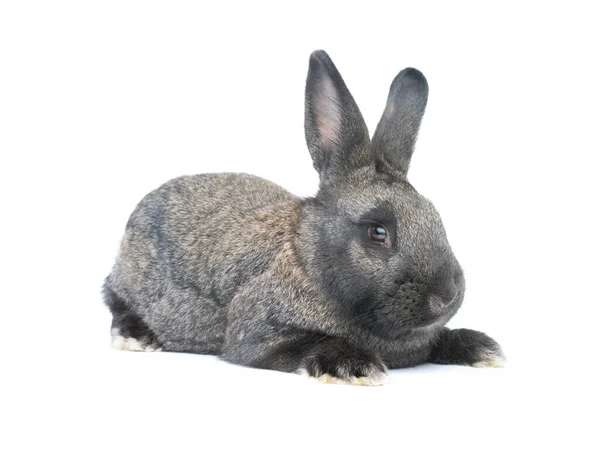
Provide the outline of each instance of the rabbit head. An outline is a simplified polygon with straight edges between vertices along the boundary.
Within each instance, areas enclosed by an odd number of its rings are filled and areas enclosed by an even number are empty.
[[[418,193],[407,180],[407,171],[428,97],[428,84],[422,73],[410,67],[400,72],[393,81],[385,109],[372,140],[356,103],[328,55],[323,50],[311,54],[306,89],[305,131],[307,143],[314,165],[320,176],[320,187],[316,196],[308,202],[299,236],[304,263],[314,278],[356,325],[386,339],[395,339],[413,330],[444,325],[456,312],[462,303],[465,287],[463,274],[448,242],[440,216],[430,201]]]

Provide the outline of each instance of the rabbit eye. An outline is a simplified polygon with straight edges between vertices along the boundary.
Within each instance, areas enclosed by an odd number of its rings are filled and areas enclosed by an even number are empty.
[[[368,230],[369,238],[373,241],[388,245],[388,235],[387,231],[383,226],[379,225],[371,225]]]

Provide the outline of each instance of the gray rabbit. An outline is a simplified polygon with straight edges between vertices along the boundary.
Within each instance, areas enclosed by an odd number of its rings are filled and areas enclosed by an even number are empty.
[[[363,385],[380,385],[388,368],[406,367],[426,362],[487,367],[502,366],[504,357],[498,344],[483,333],[467,329],[450,330],[444,326],[461,306],[465,290],[463,273],[451,250],[440,217],[431,202],[419,194],[407,180],[407,173],[428,95],[428,83],[420,71],[409,67],[400,72],[393,81],[385,110],[372,139],[356,104],[334,64],[323,50],[311,54],[306,86],[305,135],[313,163],[321,178],[317,196],[303,199],[266,180],[251,175],[229,173],[186,176],[171,180],[142,199],[129,219],[116,262],[104,285],[105,301],[113,314],[112,333],[115,348],[140,351],[177,351],[220,355],[223,359],[241,365],[307,374],[324,382]]]

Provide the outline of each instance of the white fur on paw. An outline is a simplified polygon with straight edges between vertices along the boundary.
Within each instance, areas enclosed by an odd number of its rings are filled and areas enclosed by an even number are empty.
[[[479,360],[471,366],[478,368],[500,368],[504,367],[506,360],[504,356],[500,350],[495,350],[487,349],[480,352],[478,356]]]
[[[329,374],[324,374],[318,377],[310,376],[305,368],[298,370],[298,374],[309,377],[310,379],[315,380],[320,383],[327,384],[347,385],[364,386],[380,386],[384,384],[386,376],[386,373],[378,369],[374,368],[370,371],[367,376],[361,377],[350,376],[342,378],[333,376]]]
[[[340,384],[345,385],[368,386],[379,386],[383,385],[384,380],[386,376],[366,377],[352,377],[348,379],[343,379],[332,376],[328,374],[326,374],[317,378],[318,382],[326,384]]]
[[[149,344],[145,344],[134,338],[130,337],[125,337],[121,335],[119,329],[113,329],[111,332],[112,340],[112,344],[113,348],[120,350],[134,351],[147,352],[158,352],[163,349]]]

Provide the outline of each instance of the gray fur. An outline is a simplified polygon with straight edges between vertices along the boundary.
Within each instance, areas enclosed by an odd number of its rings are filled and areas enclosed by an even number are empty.
[[[363,118],[335,66],[324,51],[311,54],[306,93],[306,134],[308,147],[322,182],[317,196],[304,200],[265,180],[248,174],[206,174],[173,179],[145,197],[131,215],[114,268],[105,283],[106,302],[114,313],[113,328],[141,339],[158,344],[165,350],[217,354],[234,363],[287,371],[307,370],[313,376],[327,374],[349,380],[391,367],[403,367],[425,362],[474,364],[444,345],[448,330],[443,326],[457,311],[464,295],[464,278],[446,238],[441,220],[432,203],[418,194],[405,178],[427,97],[427,84],[422,74],[411,68],[400,73],[391,86],[389,101],[371,145]],[[368,241],[366,220],[384,224],[391,238],[385,245]],[[473,355],[485,355],[491,343],[481,339],[473,344]],[[492,346],[496,357],[501,351]],[[453,344],[461,337],[453,335]]]
[[[399,73],[392,82],[385,110],[374,134],[372,142],[373,148],[378,150],[377,166],[379,171],[398,171],[399,176],[406,176],[416,141],[418,132],[427,102],[429,89],[427,81],[421,72],[413,68],[407,68]]]

